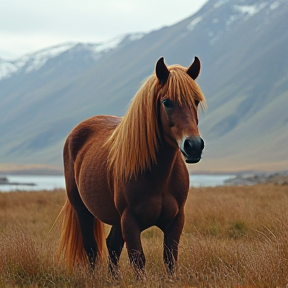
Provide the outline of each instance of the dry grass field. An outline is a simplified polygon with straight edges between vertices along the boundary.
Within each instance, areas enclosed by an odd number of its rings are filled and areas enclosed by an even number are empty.
[[[0,287],[101,287],[222,287],[242,288],[263,287],[272,288],[288,287],[288,185],[261,184],[252,186],[235,187],[195,188],[191,189],[186,207],[186,222],[180,244],[180,251],[177,275],[171,279],[166,275],[162,260],[162,233],[156,228],[152,228],[142,233],[143,244],[146,257],[147,279],[144,283],[136,279],[130,267],[125,248],[120,261],[122,279],[116,282],[107,275],[107,263],[100,263],[95,271],[91,272],[87,267],[80,267],[69,273],[62,264],[55,261],[54,256],[59,238],[61,222],[57,223],[54,229],[49,233],[50,229],[60,210],[65,198],[64,190],[49,192],[22,192],[0,193]]]

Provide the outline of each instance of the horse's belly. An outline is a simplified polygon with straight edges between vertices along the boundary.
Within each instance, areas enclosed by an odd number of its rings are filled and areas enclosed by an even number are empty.
[[[109,190],[96,188],[86,190],[84,186],[84,189],[81,189],[81,198],[85,205],[88,209],[96,218],[105,223],[111,225],[119,224],[120,218],[119,214],[114,205],[113,199],[110,194]]]
[[[100,153],[93,158],[87,159],[86,162],[87,165],[82,167],[79,176],[79,190],[81,198],[85,205],[92,214],[97,218],[103,222],[110,225],[118,224],[120,220],[119,214],[115,206],[112,193],[109,187],[107,176],[107,171],[104,165],[99,163],[103,163],[100,158]]]

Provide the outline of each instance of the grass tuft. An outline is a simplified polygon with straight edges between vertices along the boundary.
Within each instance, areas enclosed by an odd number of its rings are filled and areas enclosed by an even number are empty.
[[[230,238],[237,239],[245,236],[246,235],[248,230],[248,226],[244,221],[240,220],[237,220],[230,224],[230,226],[228,228],[228,234]]]

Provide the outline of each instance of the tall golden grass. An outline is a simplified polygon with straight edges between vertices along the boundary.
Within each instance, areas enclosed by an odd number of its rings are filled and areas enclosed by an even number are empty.
[[[109,277],[107,263],[100,263],[93,273],[88,267],[79,267],[69,273],[62,264],[56,262],[54,257],[60,234],[61,220],[49,234],[49,231],[64,202],[65,194],[63,190],[59,190],[51,192],[22,192],[0,193],[0,287],[127,287],[239,287],[280,287],[288,287],[288,185],[282,185],[265,184],[245,187],[192,188],[186,206],[186,222],[180,244],[180,251],[177,275],[172,278],[166,275],[162,260],[162,248],[163,234],[156,228],[150,228],[142,233],[143,245],[146,257],[147,281],[139,282],[130,267],[126,251],[122,253],[120,263],[121,279],[117,282]]]

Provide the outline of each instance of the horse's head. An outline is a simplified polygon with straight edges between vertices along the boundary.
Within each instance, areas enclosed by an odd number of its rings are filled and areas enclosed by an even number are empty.
[[[156,75],[161,86],[159,97],[160,117],[165,139],[172,145],[178,145],[187,163],[196,163],[200,161],[204,144],[204,140],[200,137],[198,129],[198,116],[197,109],[200,102],[205,101],[202,92],[194,80],[199,76],[201,64],[199,60],[196,56],[194,61],[188,69],[178,66],[172,66],[168,69],[165,64],[163,58],[159,59],[156,65]]]

